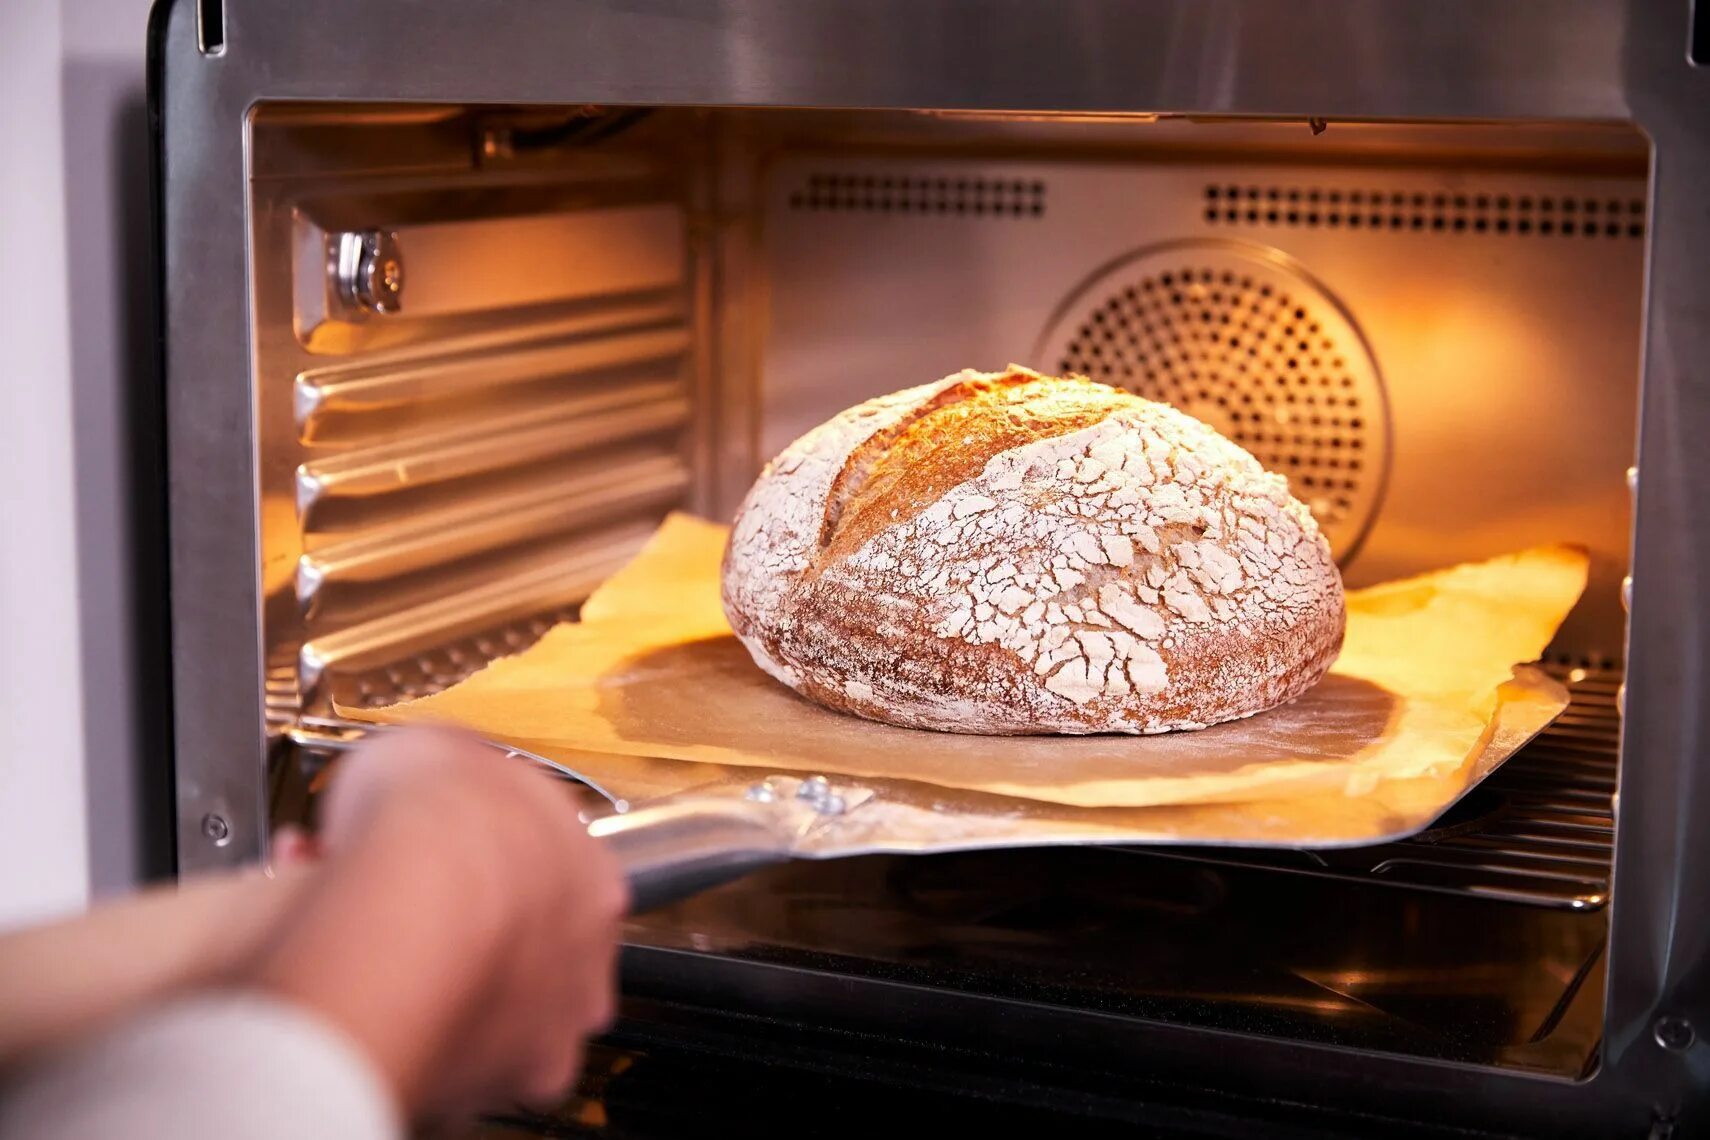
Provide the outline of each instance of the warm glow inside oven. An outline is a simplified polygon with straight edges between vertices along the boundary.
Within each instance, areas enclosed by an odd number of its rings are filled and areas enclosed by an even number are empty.
[[[1574,692],[1569,713],[1420,837],[1375,848],[1314,852],[1082,849],[790,865],[635,921],[631,942],[721,960],[753,960],[1184,1024],[1578,1078],[1597,1064],[1607,926],[1647,208],[1647,143],[1615,127],[1209,121],[1148,117],[574,108],[268,106],[250,120],[253,325],[262,602],[276,821],[311,812],[315,773],[342,732],[331,703],[380,704],[442,688],[563,620],[675,508],[726,519],[761,463],[797,435],[853,402],[969,367],[1077,371],[1173,404],[1211,423],[1281,473],[1316,514],[1354,587],[1540,543],[1575,542],[1592,553],[1592,584],[1547,659]]]

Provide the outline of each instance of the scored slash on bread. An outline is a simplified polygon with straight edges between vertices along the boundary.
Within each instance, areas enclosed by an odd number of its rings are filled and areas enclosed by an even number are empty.
[[[723,565],[723,603],[731,625],[761,669],[828,707],[895,724],[968,733],[1156,733],[1245,717],[1300,695],[1328,670],[1340,648],[1345,618],[1341,580],[1309,510],[1242,448],[1177,410],[1080,377],[1051,378],[1014,366],[1002,373],[967,372],[863,403],[809,432],[768,464],[738,512]]]

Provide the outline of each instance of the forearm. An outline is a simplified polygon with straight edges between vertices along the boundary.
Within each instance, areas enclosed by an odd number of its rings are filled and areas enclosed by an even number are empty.
[[[51,925],[0,937],[0,1071],[36,1052],[66,1043],[78,1036],[129,1015],[148,1004],[198,988],[222,984],[255,955],[301,889],[306,874],[299,868],[281,872],[277,877],[259,869],[213,875],[182,885],[160,888]]]

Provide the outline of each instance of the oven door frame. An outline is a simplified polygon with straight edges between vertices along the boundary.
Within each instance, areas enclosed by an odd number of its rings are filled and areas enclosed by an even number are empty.
[[[1693,376],[1710,358],[1710,275],[1694,253],[1710,247],[1710,220],[1698,189],[1710,182],[1710,70],[1690,64],[1691,0],[1444,0],[1424,6],[1317,0],[1282,7],[1257,0],[1080,0],[1062,5],[966,0],[657,0],[645,5],[555,0],[351,4],[351,0],[157,0],[150,24],[150,108],[156,143],[170,590],[170,677],[178,866],[184,874],[266,856],[266,726],[261,652],[247,201],[249,110],[264,100],[1141,111],[1336,119],[1559,119],[1635,123],[1654,144],[1628,651],[1605,1042],[1600,1070],[1577,1084],[1132,1022],[1098,1028],[1138,1062],[1205,1067],[1238,1059],[1244,1083],[1459,1116],[1569,1132],[1627,1132],[1708,1113],[1702,1030],[1710,1024],[1710,831],[1710,774],[1693,763],[1706,737],[1698,704],[1710,654],[1710,510],[1707,482],[1710,386]],[[786,994],[789,1016],[849,1017],[848,983],[744,962],[694,961],[656,951],[633,954],[633,984],[757,1003]],[[1071,1025],[1064,1010],[981,1011],[972,1003],[964,1025],[1040,1020],[1038,1042]],[[966,995],[933,994],[935,1009],[961,1009]],[[1076,1035],[1098,1020],[1073,1014]]]

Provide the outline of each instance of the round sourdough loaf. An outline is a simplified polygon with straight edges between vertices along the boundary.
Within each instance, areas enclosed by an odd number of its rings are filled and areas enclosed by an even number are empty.
[[[1013,366],[1001,374],[964,373],[863,403],[804,435],[766,467],[738,512],[723,565],[723,601],[731,626],[762,669],[803,695],[832,708],[899,725],[968,733],[1159,733],[1249,716],[1297,696],[1320,679],[1340,651],[1345,617],[1342,584],[1325,539],[1282,479],[1209,427],[1171,408],[1079,377],[1050,378]]]

